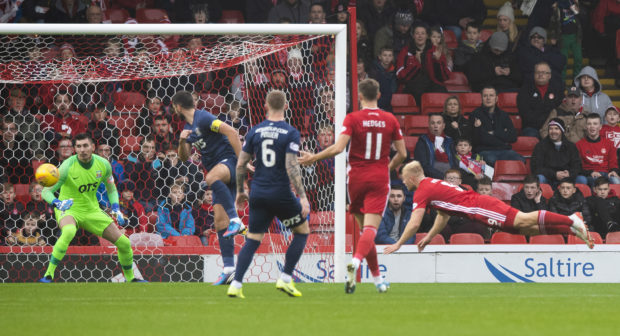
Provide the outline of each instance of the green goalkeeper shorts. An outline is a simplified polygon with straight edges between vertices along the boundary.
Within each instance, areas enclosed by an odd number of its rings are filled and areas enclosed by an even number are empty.
[[[70,209],[63,212],[57,209],[54,209],[57,222],[59,223],[61,219],[67,216],[71,216],[75,219],[77,226],[100,237],[102,236],[103,232],[114,220],[105,213],[105,212],[99,209],[88,212]]]

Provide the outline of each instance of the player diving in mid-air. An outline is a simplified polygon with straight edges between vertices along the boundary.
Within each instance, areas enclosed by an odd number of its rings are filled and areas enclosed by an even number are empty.
[[[398,250],[401,246],[417,232],[427,207],[431,207],[438,212],[430,232],[418,243],[418,248],[421,252],[430,243],[432,239],[444,229],[450,217],[454,215],[477,221],[490,227],[504,231],[526,235],[553,234],[574,234],[581,239],[592,249],[594,244],[592,239],[580,213],[575,213],[570,216],[566,216],[543,210],[526,213],[520,211],[491,196],[482,195],[470,190],[466,190],[439,179],[425,177],[422,167],[418,161],[412,161],[403,168],[402,175],[403,181],[409,190],[415,190],[413,202],[413,211],[400,239],[394,244],[388,246],[384,249],[384,253],[388,254]]]
[[[238,216],[234,203],[235,189],[235,174],[238,155],[241,151],[241,143],[238,132],[234,128],[218,119],[208,111],[195,109],[195,100],[189,91],[179,91],[172,98],[172,106],[176,114],[183,118],[186,122],[185,126],[180,135],[178,151],[179,159],[183,161],[188,160],[191,154],[191,144],[201,153],[203,167],[208,171],[205,181],[213,192],[214,226],[217,232],[224,267],[223,271],[213,285],[229,284],[233,278],[235,269],[234,260],[234,235],[245,232],[245,227]]]
[[[120,211],[118,193],[114,182],[111,165],[107,160],[93,153],[95,148],[94,142],[88,134],[82,133],[75,136],[73,143],[76,154],[63,161],[59,168],[60,178],[54,186],[44,188],[41,195],[47,202],[55,207],[54,212],[61,234],[53,248],[51,259],[48,268],[40,282],[48,283],[53,282],[56,268],[65,255],[68,247],[75,235],[78,226],[113,243],[117,247],[119,262],[127,282],[147,282],[134,277],[133,266],[133,253],[129,239],[124,235],[114,222],[112,218],[100,209],[97,197],[97,190],[100,184],[104,182],[111,205],[112,213],[120,225],[124,224],[124,217]],[[60,189],[59,195],[57,199],[54,193]]]
[[[293,271],[301,256],[305,247],[309,232],[309,226],[306,218],[310,210],[304,187],[301,178],[301,174],[297,158],[300,142],[300,133],[284,120],[284,111],[287,105],[285,92],[274,90],[269,93],[266,98],[267,119],[251,129],[246,136],[246,140],[238,162],[236,175],[237,193],[236,204],[242,207],[249,198],[244,189],[244,183],[247,173],[247,165],[255,154],[256,160],[255,171],[250,190],[249,203],[249,232],[245,243],[239,254],[235,276],[227,292],[227,296],[244,298],[242,291],[242,280],[275,215],[282,224],[293,231],[293,238],[286,252],[283,272],[276,283],[276,288],[293,297],[303,296],[295,287],[292,279]],[[298,200],[291,190],[291,183],[299,198]]]

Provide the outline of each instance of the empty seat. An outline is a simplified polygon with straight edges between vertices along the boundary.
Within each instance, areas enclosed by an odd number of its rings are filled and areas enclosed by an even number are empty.
[[[225,101],[225,97],[221,95],[214,93],[201,93],[198,100],[196,104],[198,109],[204,109],[210,112],[215,115],[219,114],[226,103]]]
[[[404,135],[422,135],[428,133],[429,125],[429,115],[408,115],[404,117]]]
[[[528,173],[528,169],[522,161],[516,160],[497,160],[495,163],[493,181],[498,182],[521,182],[525,177]]]
[[[581,239],[574,235],[568,235],[567,242],[567,244],[586,244]],[[591,231],[590,233],[591,237],[594,241],[595,244],[603,244],[603,242],[602,238],[598,232],[595,232]]]
[[[199,237],[194,235],[185,235],[183,236],[170,236],[169,239],[173,242],[175,246],[190,247],[203,246]]]
[[[122,91],[120,92],[115,92],[113,95],[114,105],[118,113],[119,112],[125,112],[138,110],[144,106],[145,100],[145,96],[138,92],[132,92]]]
[[[512,149],[521,155],[528,158],[532,155],[534,148],[539,141],[536,137],[522,136],[518,136],[516,142],[512,144]]]
[[[620,197],[620,184],[609,184],[610,190],[610,194]],[[613,191],[613,194],[612,193]]]
[[[441,234],[438,234],[431,240],[430,245],[443,245],[445,244],[445,240]],[[427,234],[428,233],[417,233],[415,237],[416,237],[415,242],[416,244],[424,238]]]
[[[27,204],[31,199],[29,192],[29,184],[14,184],[15,200],[23,204]]]
[[[48,162],[44,160],[32,160],[31,163],[34,172],[37,168],[44,163]]]
[[[140,23],[161,23],[169,18],[166,11],[162,9],[152,8],[136,8],[136,20]]]
[[[416,113],[414,114],[420,113],[420,109],[416,104],[415,100],[413,96],[409,94],[399,93],[394,93],[391,100],[392,110],[394,114],[405,114]]]
[[[416,145],[419,138],[416,136],[404,136],[404,140],[406,148],[410,154],[413,154]]]
[[[244,17],[242,12],[238,10],[223,10],[222,13],[219,23],[245,23]]]
[[[609,232],[606,236],[606,244],[620,244],[620,232]]]
[[[589,186],[584,184],[575,184],[575,187],[580,190],[584,197],[587,197],[592,196],[592,192]]]
[[[458,41],[454,31],[448,29],[444,29],[443,32],[444,38],[446,45],[449,49],[456,49],[458,45]]]
[[[488,29],[484,29],[480,31],[480,41],[481,39],[484,43],[485,42],[490,38],[494,31]],[[463,35],[465,35],[464,33]]]
[[[484,244],[484,240],[482,236],[480,234],[474,233],[457,233],[450,236],[450,244]]]
[[[541,235],[531,236],[529,240],[529,244],[565,244],[564,237],[560,234],[554,234],[550,235]]]
[[[491,240],[491,244],[526,244],[527,242],[525,236],[516,234],[513,234],[505,232],[497,232],[492,235]]]
[[[518,183],[496,182],[492,182],[492,196],[500,200],[505,201],[510,201],[513,194],[518,192],[520,184]]]
[[[518,115],[516,115],[510,114],[509,117],[511,120],[516,130],[517,134],[519,134],[521,133],[522,125],[522,120],[520,116]]]
[[[478,93],[468,92],[459,94],[459,98],[461,103],[461,107],[462,113],[467,114],[471,113],[473,111],[478,108],[482,105],[481,95]]]
[[[140,149],[140,143],[142,139],[142,137],[138,136],[124,136],[120,138],[120,145],[125,156],[133,152],[138,152]]]
[[[134,113],[129,114],[125,113],[124,114],[111,116],[108,119],[111,124],[118,128],[123,136],[128,136],[132,134],[132,130],[134,129],[136,120],[138,115]]]
[[[127,20],[129,18],[129,14],[127,10],[123,8],[115,8],[113,9],[109,9],[105,12],[105,16],[112,22],[110,23],[115,23],[124,24]]]
[[[421,110],[422,114],[439,113],[443,112],[444,104],[446,99],[452,95],[448,93],[424,93],[421,99],[422,101],[421,106],[422,106]]]
[[[512,114],[517,114],[518,112],[517,101],[517,92],[508,92],[504,93],[499,93],[498,98],[498,107],[507,113]]]
[[[467,92],[471,90],[467,78],[463,72],[450,72],[448,80],[444,81],[444,85],[449,92]]]
[[[311,212],[309,222],[310,228],[312,232],[323,231],[333,231],[334,227],[335,216],[333,211],[319,211],[315,212]]]

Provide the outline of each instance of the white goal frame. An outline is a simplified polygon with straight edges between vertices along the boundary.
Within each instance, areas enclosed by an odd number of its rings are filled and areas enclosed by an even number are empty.
[[[270,35],[335,35],[335,84],[334,88],[335,102],[335,135],[340,133],[346,112],[347,27],[343,24],[7,24],[0,24],[0,33],[6,35],[16,34],[21,35],[29,34],[48,35],[96,35],[147,34],[194,35],[198,34],[207,35],[227,34]],[[334,278],[335,282],[343,282],[345,262],[346,202],[346,158],[344,153],[335,156],[334,187],[335,194],[334,221]]]

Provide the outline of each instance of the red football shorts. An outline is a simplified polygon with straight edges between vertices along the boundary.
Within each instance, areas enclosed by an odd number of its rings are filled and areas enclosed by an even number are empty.
[[[514,233],[519,233],[514,227],[514,222],[516,215],[520,211],[495,198],[487,195],[480,195],[478,199],[478,211],[473,215],[473,219],[490,227],[497,228],[503,231]]]
[[[363,183],[350,183],[348,185],[348,193],[350,202],[349,209],[350,213],[367,213],[383,215],[389,196],[389,192],[390,188],[388,183],[379,183],[375,182]]]

